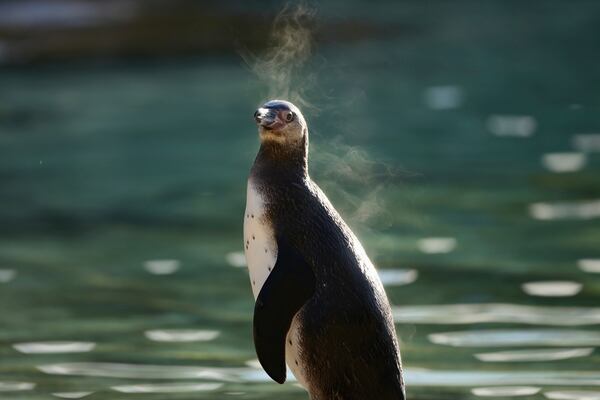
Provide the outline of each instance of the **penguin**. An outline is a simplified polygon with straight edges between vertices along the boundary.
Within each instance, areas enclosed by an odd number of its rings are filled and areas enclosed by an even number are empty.
[[[299,383],[309,392],[310,400],[405,400],[405,391],[399,347],[388,299],[375,269],[358,239],[308,173],[308,130],[305,118],[295,104],[282,100],[270,100],[254,113],[260,140],[260,148],[250,172],[247,185],[247,200],[244,218],[244,247],[255,304],[253,322],[253,338],[258,359],[267,374],[280,385],[286,381],[286,363]]]

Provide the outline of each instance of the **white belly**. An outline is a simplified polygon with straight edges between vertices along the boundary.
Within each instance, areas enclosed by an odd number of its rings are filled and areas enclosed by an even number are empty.
[[[273,230],[265,214],[265,203],[261,195],[249,180],[248,184],[246,209],[244,217],[244,247],[254,298],[256,299],[263,285],[273,268],[275,264],[277,256],[277,245],[274,237]]]
[[[261,195],[249,179],[247,190],[247,200],[244,218],[244,246],[249,275],[254,298],[257,298],[263,285],[274,267],[277,257],[277,245],[272,228],[265,214],[265,202]],[[286,363],[300,384],[306,387],[300,351],[299,324],[297,318],[294,318],[286,339]]]

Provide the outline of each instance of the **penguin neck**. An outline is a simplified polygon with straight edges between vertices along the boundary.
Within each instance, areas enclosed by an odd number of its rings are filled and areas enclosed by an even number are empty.
[[[263,141],[261,145],[252,169],[252,176],[262,179],[288,181],[294,181],[303,180],[308,177],[308,144],[305,135],[301,142],[293,144],[285,143],[280,143],[273,141]]]

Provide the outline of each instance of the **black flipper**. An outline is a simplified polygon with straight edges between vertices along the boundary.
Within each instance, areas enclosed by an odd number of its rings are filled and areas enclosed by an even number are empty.
[[[277,242],[278,247],[277,258],[274,268],[265,282],[257,298],[254,311],[253,330],[255,347],[258,358],[265,371],[272,379],[281,384],[285,382],[286,378],[285,347],[286,336],[295,315],[313,294],[315,287],[315,277],[310,267],[298,252],[289,245],[285,239],[278,237]]]

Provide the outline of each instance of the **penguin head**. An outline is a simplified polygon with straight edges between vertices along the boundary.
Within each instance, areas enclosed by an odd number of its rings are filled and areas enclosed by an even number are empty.
[[[308,132],[306,122],[301,112],[295,105],[290,102],[282,100],[272,100],[267,102],[255,112],[254,117],[257,124],[261,142],[273,142],[283,144],[293,144],[305,142]]]

